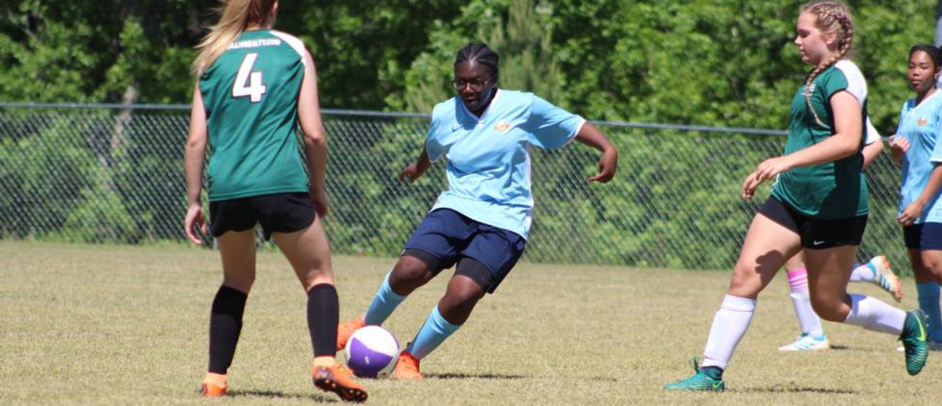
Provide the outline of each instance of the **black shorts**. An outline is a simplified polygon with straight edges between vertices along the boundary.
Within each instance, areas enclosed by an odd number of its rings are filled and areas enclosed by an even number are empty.
[[[867,215],[837,219],[815,219],[802,214],[787,204],[771,196],[761,208],[759,213],[779,224],[793,231],[800,236],[802,247],[810,249],[823,249],[849,245],[860,246],[868,217]]]
[[[305,228],[312,224],[316,216],[316,212],[309,194],[296,192],[264,195],[210,202],[210,232],[213,237],[219,237],[228,231],[244,231],[255,227],[257,223],[261,224],[265,240],[270,240],[272,233],[277,232],[294,232]]]
[[[929,250],[942,250],[942,223],[921,223],[903,227],[905,244],[908,249]]]

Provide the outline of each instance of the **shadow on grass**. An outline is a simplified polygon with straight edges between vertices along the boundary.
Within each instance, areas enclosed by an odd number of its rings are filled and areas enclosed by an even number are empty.
[[[534,377],[519,375],[491,374],[474,374],[452,373],[423,373],[424,378],[443,379],[447,380],[450,379],[500,379],[505,380],[530,379]],[[617,382],[618,379],[606,377],[587,377],[586,380],[594,381]]]
[[[517,375],[493,374],[474,374],[452,373],[423,373],[423,376],[427,378],[442,379],[499,379],[506,380],[523,379],[528,377]]]
[[[299,399],[312,401],[322,403],[336,403],[339,401],[335,398],[330,398],[331,394],[301,393],[287,393],[279,391],[263,390],[229,390],[226,395],[228,397],[250,397],[267,398],[290,399]]]
[[[832,389],[808,387],[767,387],[765,388],[747,388],[742,390],[742,392],[751,393],[804,393],[827,394],[856,395],[860,393],[854,390],[838,389]]]

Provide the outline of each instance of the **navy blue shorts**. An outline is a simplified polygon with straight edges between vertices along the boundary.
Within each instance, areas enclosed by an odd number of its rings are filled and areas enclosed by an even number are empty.
[[[823,249],[849,245],[859,246],[862,240],[868,217],[867,215],[837,219],[814,219],[799,212],[789,205],[770,196],[758,212],[773,221],[791,230],[800,236],[802,247],[810,249]]]
[[[514,266],[524,251],[527,241],[521,236],[508,230],[481,223],[450,209],[437,209],[427,214],[405,245],[403,255],[413,256],[423,261],[434,274],[458,264],[457,274],[466,274],[477,282],[489,293],[493,293]],[[475,269],[485,268],[491,274],[482,278],[475,277]]]
[[[228,231],[244,231],[255,227],[257,223],[261,224],[265,240],[270,240],[272,232],[295,232],[303,229],[314,223],[316,212],[309,194],[297,192],[254,196],[234,199],[210,202],[210,231],[213,237],[219,237]]]
[[[942,223],[921,223],[903,227],[905,244],[908,249],[931,250],[942,250]]]

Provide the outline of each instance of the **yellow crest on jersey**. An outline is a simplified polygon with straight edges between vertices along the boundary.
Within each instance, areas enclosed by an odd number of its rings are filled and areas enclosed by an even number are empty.
[[[495,130],[499,132],[504,132],[511,128],[511,124],[504,120],[499,121],[494,127],[494,131]]]
[[[927,120],[926,119],[921,117],[917,120],[917,124],[920,126],[924,126],[927,124]]]

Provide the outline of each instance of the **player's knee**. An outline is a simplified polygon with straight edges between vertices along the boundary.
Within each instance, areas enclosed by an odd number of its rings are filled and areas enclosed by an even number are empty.
[[[812,295],[811,300],[812,308],[819,317],[825,320],[835,322],[843,322],[846,317],[846,314],[842,314],[841,309],[843,302],[839,299],[840,295],[831,296],[827,295]]]
[[[730,282],[728,292],[729,293],[735,296],[742,297],[755,298],[761,289],[761,281],[755,273],[755,271],[737,264]]]
[[[223,285],[233,288],[244,293],[248,293],[252,287],[254,283],[255,279],[255,275],[254,274],[250,275],[224,275]]]
[[[408,256],[401,256],[389,277],[389,283],[394,292],[401,295],[407,295],[417,288],[428,282],[434,276],[425,263],[418,259]]]

